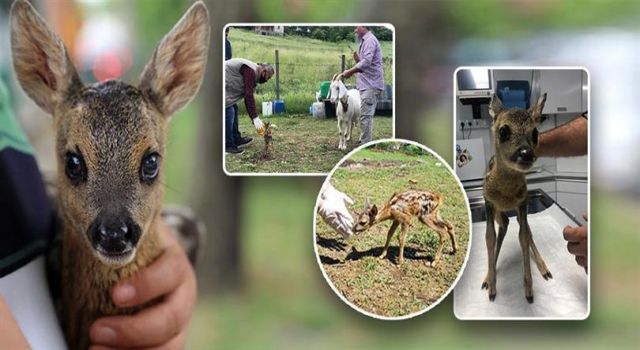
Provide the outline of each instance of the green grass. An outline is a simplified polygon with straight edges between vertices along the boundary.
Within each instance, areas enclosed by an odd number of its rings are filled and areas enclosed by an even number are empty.
[[[334,43],[296,36],[262,36],[248,30],[234,28],[230,30],[229,39],[232,45],[234,57],[248,59],[255,62],[264,62],[275,63],[275,50],[279,49],[281,98],[285,101],[287,111],[292,114],[299,114],[308,113],[309,106],[315,101],[315,93],[319,90],[320,81],[330,80],[333,75],[340,72],[341,66],[341,55],[346,54],[346,67],[350,68],[354,63],[351,57],[351,50],[357,50],[358,46],[354,43],[345,42],[341,43]],[[384,78],[386,84],[392,84],[393,80],[392,70],[393,64],[393,47],[391,42],[381,42],[384,64]],[[275,77],[268,82],[257,87],[256,101],[260,113],[262,101],[273,101],[275,97]],[[345,80],[345,83],[355,85],[355,77]],[[245,112],[244,105],[239,103],[241,113]]]
[[[640,239],[635,229],[639,224],[637,213],[640,203],[624,197],[596,191],[593,196],[593,250],[592,313],[588,320],[581,322],[464,322],[454,319],[451,294],[438,306],[422,316],[400,322],[384,322],[359,315],[340,300],[327,285],[318,267],[314,253],[311,229],[313,208],[321,181],[284,178],[257,178],[247,180],[243,193],[242,242],[242,258],[245,277],[244,287],[232,294],[216,297],[201,293],[189,331],[188,349],[381,349],[400,348],[408,350],[432,347],[447,349],[469,348],[488,349],[513,349],[567,348],[598,349],[605,348],[628,349],[637,347],[639,314],[638,285],[639,277],[633,255],[627,252],[640,244]],[[372,263],[376,270],[385,267]]]
[[[360,131],[359,127],[353,130],[353,137],[346,151],[337,150],[338,142],[337,123],[335,119],[315,119],[305,115],[289,115],[265,117],[262,121],[269,121],[277,126],[273,134],[273,158],[269,160],[261,159],[264,149],[264,141],[255,134],[255,128],[251,123],[250,119],[246,114],[239,116],[240,130],[242,134],[254,137],[254,141],[245,148],[245,153],[238,155],[225,155],[227,170],[232,173],[328,173],[345,154],[357,146]],[[375,117],[373,139],[391,138],[393,133],[392,117]]]
[[[381,208],[393,193],[409,190],[425,190],[439,193],[444,199],[440,212],[443,218],[454,224],[459,250],[455,255],[450,255],[451,244],[447,236],[441,262],[435,269],[427,262],[432,260],[439,245],[439,236],[414,218],[408,231],[405,249],[405,261],[400,267],[396,264],[398,253],[397,231],[392,240],[387,259],[378,259],[386,240],[386,234],[391,222],[383,222],[356,236],[350,242],[346,242],[318,217],[316,224],[318,240],[316,245],[325,271],[334,285],[344,297],[362,309],[381,316],[403,316],[423,310],[436,301],[446,292],[456,279],[464,261],[469,240],[469,225],[468,212],[464,196],[452,174],[437,158],[429,154],[421,155],[404,154],[403,150],[365,149],[355,154],[334,173],[330,181],[338,189],[351,196],[355,201],[352,211],[362,211],[366,196]],[[350,244],[358,252],[352,254]]]

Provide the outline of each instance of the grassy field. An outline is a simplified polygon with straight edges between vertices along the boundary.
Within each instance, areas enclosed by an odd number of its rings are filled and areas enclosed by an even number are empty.
[[[424,349],[426,345],[448,349],[511,349],[515,347],[526,349],[562,349],[578,347],[582,349],[600,349],[605,348],[628,349],[637,348],[640,304],[638,290],[640,278],[633,252],[640,242],[636,229],[640,223],[640,200],[632,201],[621,196],[595,191],[593,199],[593,247],[592,314],[585,322],[464,322],[456,320],[453,314],[451,294],[439,305],[424,315],[400,322],[384,322],[360,315],[342,302],[331,290],[320,273],[312,247],[311,225],[314,205],[321,182],[306,178],[254,178],[247,181],[243,192],[242,247],[243,270],[246,276],[244,287],[237,291],[217,297],[202,292],[190,327],[188,349],[358,349],[386,350],[391,348]],[[359,206],[363,198],[355,196]],[[200,273],[208,274],[205,266]]]
[[[243,134],[254,137],[254,141],[245,148],[245,153],[238,155],[225,155],[227,172],[236,173],[292,173],[296,172],[307,173],[328,173],[343,156],[358,145],[360,129],[354,128],[352,140],[347,150],[343,151],[337,150],[338,142],[337,123],[335,119],[315,119],[305,115],[295,115],[275,116],[263,118],[264,121],[269,121],[276,125],[273,136],[273,158],[269,160],[261,159],[264,149],[264,141],[255,134],[255,128],[246,114],[239,116],[240,130]],[[392,138],[392,117],[375,117],[373,139]]]
[[[279,49],[280,63],[280,75],[281,97],[285,102],[287,111],[292,114],[308,113],[309,106],[315,101],[315,92],[319,90],[320,81],[330,80],[333,75],[340,72],[341,66],[341,55],[346,54],[346,66],[351,67],[354,63],[351,57],[351,52],[358,49],[358,45],[352,42],[335,43],[294,36],[261,36],[249,30],[232,28],[229,37],[232,47],[233,57],[244,58],[257,62],[275,63],[275,50]],[[393,47],[391,42],[380,42],[383,54],[385,84],[392,84],[393,78],[392,72],[393,62]],[[275,99],[275,78],[268,82],[258,86],[256,94],[256,104],[261,107],[262,101],[271,101]],[[345,83],[355,85],[355,77],[345,80]],[[245,113],[244,104],[239,104],[241,113]]]
[[[353,210],[362,210],[366,195],[380,208],[393,193],[411,189],[432,191],[441,194],[444,199],[441,209],[442,218],[454,224],[460,250],[451,256],[451,244],[447,237],[441,263],[435,268],[430,265],[439,243],[439,235],[414,219],[408,232],[405,248],[405,262],[399,266],[395,263],[399,254],[397,232],[393,239],[386,259],[377,259],[383,248],[391,221],[381,223],[351,239],[348,243],[319,218],[316,222],[317,234],[317,248],[323,268],[334,285],[344,297],[362,309],[378,315],[391,317],[402,316],[421,311],[439,299],[449,288],[458,276],[466,255],[469,238],[469,225],[468,212],[464,196],[451,173],[439,160],[431,155],[410,155],[400,151],[366,149],[358,152],[348,160],[332,175],[331,182],[336,188],[351,196],[355,203]],[[349,244],[353,245],[355,252],[349,252]]]

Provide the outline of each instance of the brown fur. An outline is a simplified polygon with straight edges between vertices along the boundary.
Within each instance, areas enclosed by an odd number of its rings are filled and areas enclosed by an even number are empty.
[[[115,284],[152,262],[161,252],[157,228],[163,197],[163,165],[169,117],[188,103],[198,91],[205,71],[209,36],[208,12],[202,1],[194,4],[168,35],[159,44],[141,76],[138,87],[117,81],[108,81],[86,86],[81,82],[63,44],[26,0],[16,0],[11,11],[11,38],[14,67],[23,89],[38,105],[53,116],[58,164],[57,186],[63,234],[62,261],[62,304],[61,317],[68,345],[73,349],[83,349],[89,346],[89,326],[100,316],[134,313],[137,309],[119,309],[112,303],[111,292]],[[117,216],[123,213],[140,229],[140,237],[127,261],[111,261],[94,248],[89,238],[92,224],[105,215]],[[71,182],[66,172],[66,157],[69,152],[81,154],[88,174],[81,184]],[[160,159],[158,176],[148,184],[141,180],[141,162],[151,152],[157,153]]]
[[[265,122],[264,125],[265,129],[263,139],[264,137],[264,150],[262,155],[262,159],[267,160],[271,160],[273,157],[273,146],[272,142],[273,136],[273,130],[277,127],[269,122]]]
[[[528,200],[527,196],[526,173],[536,159],[535,151],[537,144],[537,127],[542,118],[542,112],[547,94],[543,94],[535,105],[528,110],[515,108],[511,109],[505,109],[498,97],[494,96],[490,104],[490,113],[493,118],[492,131],[495,155],[489,162],[488,170],[485,175],[483,188],[486,206],[487,226],[485,237],[488,255],[488,272],[481,288],[488,289],[489,299],[493,301],[496,295],[496,268],[497,260],[509,221],[506,212],[512,209],[517,209],[517,217],[520,228],[519,237],[523,255],[524,265],[524,274],[525,296],[529,303],[533,302],[533,295],[529,256],[530,250],[533,255],[538,268],[545,279],[552,277],[534,243],[527,220],[527,208]],[[495,221],[498,222],[499,230],[496,241]],[[526,151],[527,157],[523,156],[522,150]]]
[[[411,190],[393,194],[379,211],[375,204],[371,206],[367,198],[365,211],[359,215],[353,229],[355,233],[361,232],[368,229],[374,225],[387,220],[393,221],[388,232],[386,242],[382,252],[379,257],[386,258],[389,245],[392,237],[398,226],[402,226],[398,237],[399,241],[399,253],[398,264],[402,264],[405,241],[408,229],[411,225],[411,218],[416,217],[425,225],[438,233],[440,237],[440,243],[432,264],[433,267],[437,266],[441,258],[445,240],[447,235],[451,241],[453,255],[457,250],[457,244],[453,225],[440,217],[439,209],[443,199],[439,194],[427,191]]]

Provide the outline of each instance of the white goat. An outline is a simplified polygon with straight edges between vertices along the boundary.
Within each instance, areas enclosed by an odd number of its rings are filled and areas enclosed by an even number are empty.
[[[348,140],[350,142],[353,128],[358,122],[360,115],[360,104],[361,104],[359,91],[355,89],[348,90],[342,80],[342,74],[335,74],[332,79],[330,90],[330,99],[333,104],[336,105],[336,114],[338,123],[339,141],[338,149],[342,150],[346,150]]]

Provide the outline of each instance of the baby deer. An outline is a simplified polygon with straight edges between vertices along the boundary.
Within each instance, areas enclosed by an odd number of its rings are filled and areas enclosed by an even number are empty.
[[[265,122],[264,125],[265,130],[264,133],[264,150],[262,155],[262,159],[267,160],[271,160],[273,157],[273,146],[272,142],[273,138],[273,129],[275,129],[278,127],[276,125],[269,122]]]
[[[492,130],[495,155],[490,160],[483,187],[486,209],[487,223],[485,240],[488,254],[488,272],[482,285],[482,289],[488,289],[489,299],[493,301],[496,295],[496,266],[498,257],[509,222],[506,212],[512,209],[517,209],[517,218],[519,225],[519,240],[523,256],[525,297],[529,303],[533,302],[532,283],[529,252],[532,253],[538,269],[545,279],[552,278],[532,238],[531,231],[527,221],[528,200],[527,195],[526,173],[537,159],[535,152],[538,141],[538,133],[537,126],[542,122],[542,112],[546,99],[546,94],[543,94],[534,106],[527,110],[518,108],[506,109],[499,98],[494,95],[489,107],[493,122]],[[497,221],[499,227],[497,241],[494,221]]]
[[[62,41],[56,36],[26,0],[17,0],[11,10],[10,24],[13,61],[18,80],[28,96],[47,113],[52,115],[55,132],[55,152],[58,164],[57,186],[62,227],[62,297],[61,318],[67,343],[72,350],[89,348],[89,327],[96,318],[106,315],[130,314],[138,310],[117,308],[111,298],[111,291],[115,284],[149,264],[161,254],[158,230],[163,194],[163,166],[170,116],[190,102],[200,87],[205,71],[210,31],[208,11],[202,2],[196,2],[158,45],[141,75],[137,86],[118,81],[99,82],[91,85],[83,84]]]
[[[425,225],[438,233],[440,237],[440,243],[431,266],[437,266],[441,257],[446,237],[448,235],[452,245],[452,255],[457,252],[457,243],[453,225],[440,217],[439,208],[442,202],[442,198],[439,194],[427,191],[412,190],[393,194],[380,210],[375,204],[371,205],[367,197],[364,212],[359,214],[353,228],[354,233],[365,231],[374,225],[387,220],[393,220],[387,235],[386,243],[379,257],[383,259],[387,257],[387,252],[392,236],[400,224],[401,230],[399,234],[399,252],[398,265],[404,262],[403,253],[407,231],[411,225],[411,218],[416,217]]]

